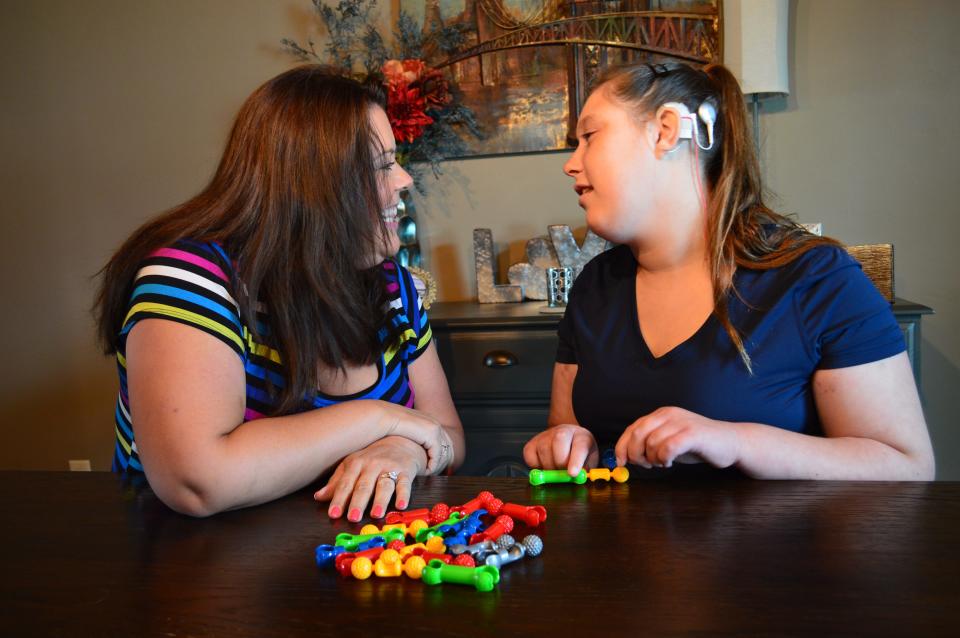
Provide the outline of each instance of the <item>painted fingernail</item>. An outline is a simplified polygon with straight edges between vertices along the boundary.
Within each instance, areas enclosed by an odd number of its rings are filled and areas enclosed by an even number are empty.
[[[334,506],[329,509],[329,516],[332,518],[339,518],[342,513],[342,509],[338,506]]]
[[[380,506],[375,506],[371,511],[371,516],[374,518],[380,518],[382,514],[382,507]]]
[[[358,522],[361,517],[361,511],[356,508],[350,510],[348,517],[348,521],[349,520],[353,522]]]
[[[396,507],[401,510],[405,508],[407,504],[406,503],[405,501],[398,501],[400,500],[396,501]]]

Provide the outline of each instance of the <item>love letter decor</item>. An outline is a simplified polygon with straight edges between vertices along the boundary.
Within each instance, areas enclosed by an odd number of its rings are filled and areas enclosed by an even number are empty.
[[[570,227],[566,225],[548,225],[549,236],[536,237],[527,241],[525,249],[527,261],[514,264],[508,270],[509,285],[496,285],[493,266],[493,248],[492,231],[488,229],[474,229],[474,244],[478,297],[481,303],[519,302],[525,299],[546,300],[548,296],[546,275],[549,268],[571,268],[574,280],[588,261],[610,247],[610,243],[588,230],[582,246],[577,244]]]

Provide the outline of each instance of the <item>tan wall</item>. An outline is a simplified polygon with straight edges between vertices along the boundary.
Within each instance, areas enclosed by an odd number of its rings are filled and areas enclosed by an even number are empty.
[[[0,390],[0,468],[66,468],[67,458],[92,458],[95,469],[108,469],[112,443],[112,400],[117,388],[113,364],[96,353],[88,311],[93,292],[91,277],[119,242],[147,217],[196,193],[213,171],[231,118],[244,97],[259,83],[292,64],[276,45],[283,36],[301,38],[314,29],[307,0],[147,0],[135,3],[124,0],[24,0],[6,2],[0,34],[4,83],[0,111],[2,209],[3,332],[8,364]],[[960,337],[955,329],[960,319],[960,268],[951,244],[960,231],[956,210],[960,187],[949,171],[960,135],[953,106],[960,103],[960,76],[954,72],[952,32],[960,23],[960,2],[927,0],[800,0],[794,4],[792,62],[794,91],[763,116],[764,162],[769,187],[779,194],[779,207],[806,221],[822,221],[828,233],[850,243],[895,242],[897,295],[935,307],[937,314],[923,322],[924,395],[942,478],[960,479],[960,395]],[[446,162],[445,176],[417,201],[423,245],[444,300],[474,297],[472,228],[492,227],[502,269],[521,259],[524,241],[558,222],[582,229],[582,216],[561,168],[567,153]]]

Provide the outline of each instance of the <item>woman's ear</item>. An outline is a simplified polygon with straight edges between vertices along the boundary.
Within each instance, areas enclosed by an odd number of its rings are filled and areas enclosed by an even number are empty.
[[[674,151],[681,139],[681,130],[683,126],[682,114],[675,108],[671,106],[665,105],[658,109],[654,118],[653,122],[658,132],[658,136],[654,146],[656,157],[659,159],[667,153]]]

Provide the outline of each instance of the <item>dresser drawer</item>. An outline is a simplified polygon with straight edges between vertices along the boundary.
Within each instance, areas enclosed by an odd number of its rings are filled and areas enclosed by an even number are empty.
[[[449,332],[439,331],[435,334],[439,356],[455,399],[474,398],[533,399],[549,397],[552,374],[557,344],[557,336],[554,330],[494,330]]]
[[[474,476],[526,476],[528,469],[523,460],[523,446],[534,436],[547,427],[548,406],[492,406],[472,405],[458,408],[466,436],[467,452],[466,459],[458,474]]]

